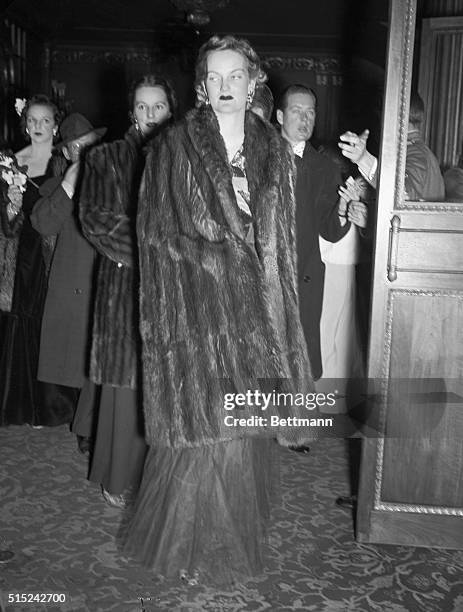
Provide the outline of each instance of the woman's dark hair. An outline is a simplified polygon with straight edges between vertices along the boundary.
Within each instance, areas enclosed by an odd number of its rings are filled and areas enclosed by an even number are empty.
[[[20,122],[21,131],[25,135],[27,135],[26,129],[27,125],[27,114],[29,110],[32,106],[45,106],[49,108],[53,114],[54,120],[57,127],[58,127],[63,117],[63,115],[56,105],[47,95],[43,94],[36,94],[27,100],[25,105],[21,113]]]
[[[261,68],[260,58],[247,40],[228,35],[224,36],[219,36],[215,35],[202,45],[199,50],[195,68],[195,88],[199,105],[204,104],[206,100],[204,88],[204,84],[207,74],[207,59],[210,52],[217,51],[223,51],[228,50],[235,51],[242,55],[246,60],[250,79],[256,79],[256,84],[263,83],[267,80],[267,75]]]
[[[172,119],[175,119],[177,112],[177,100],[175,92],[170,82],[160,75],[154,74],[147,74],[132,82],[129,92],[129,103],[130,115],[132,112],[135,98],[135,94],[138,89],[142,87],[158,87],[164,90],[167,98]]]

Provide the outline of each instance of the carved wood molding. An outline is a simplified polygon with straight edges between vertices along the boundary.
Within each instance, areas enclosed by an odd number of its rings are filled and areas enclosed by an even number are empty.
[[[72,48],[54,49],[51,54],[52,63],[62,63],[66,64],[81,63],[100,63],[115,64],[140,63],[151,64],[156,54],[148,49],[143,49],[135,50],[131,49],[111,50],[105,50],[96,48],[76,49],[70,49]]]
[[[453,213],[458,213],[463,214],[463,203],[453,203],[453,204],[444,202],[440,203],[421,202],[413,202],[404,200],[397,205],[395,209],[405,211],[430,212]]]
[[[58,63],[106,63],[117,64],[138,62],[139,63],[151,63],[155,56],[155,51],[147,48],[133,49],[106,49],[89,47],[77,49],[71,47],[55,48],[51,54],[52,61]],[[341,58],[332,56],[278,56],[262,53],[262,62],[264,69],[311,71],[325,75],[341,75],[343,70]]]
[[[343,73],[341,58],[331,56],[322,56],[318,57],[312,56],[278,56],[261,53],[263,68],[267,70],[271,69],[284,70],[290,70],[313,71],[321,74],[338,75]]]
[[[408,132],[408,118],[409,114],[408,110],[411,82],[411,74],[413,66],[413,49],[416,14],[414,3],[407,0],[408,7],[406,13],[406,19],[404,25],[404,30],[402,54],[404,61],[401,75],[399,113],[398,160],[395,187],[395,208],[399,208],[403,202],[404,189],[405,169],[406,151]]]
[[[380,502],[375,506],[375,510],[378,510],[394,512],[405,512],[436,515],[457,516],[463,516],[463,508],[457,508],[440,506],[420,505],[409,504],[389,503]]]

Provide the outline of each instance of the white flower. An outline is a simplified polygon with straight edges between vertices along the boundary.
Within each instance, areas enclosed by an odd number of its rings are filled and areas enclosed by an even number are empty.
[[[26,185],[28,178],[26,173],[18,168],[14,158],[4,152],[0,152],[0,180],[4,181],[9,186],[17,186],[22,194],[26,189]]]
[[[27,180],[27,176],[22,173],[18,173],[13,176],[13,185],[18,186],[21,192],[23,193],[26,189],[25,184],[26,186]]]
[[[13,162],[13,158],[5,154],[0,152],[0,165],[10,168]]]
[[[21,116],[23,110],[26,104],[26,99],[24,98],[16,98],[15,101],[15,109],[18,115]]]
[[[2,178],[8,185],[12,185],[14,180],[14,173],[11,171],[2,170]]]

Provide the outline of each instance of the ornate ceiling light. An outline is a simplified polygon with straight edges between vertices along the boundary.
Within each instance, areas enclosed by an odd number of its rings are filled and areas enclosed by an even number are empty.
[[[195,27],[201,27],[207,25],[210,21],[210,17],[209,13],[225,7],[229,2],[229,0],[170,0],[171,3],[178,9],[186,13],[186,21]]]

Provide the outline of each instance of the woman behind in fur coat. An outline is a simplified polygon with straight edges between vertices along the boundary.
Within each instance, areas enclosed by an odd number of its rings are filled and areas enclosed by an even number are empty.
[[[233,410],[234,392],[275,387],[271,380],[280,379],[280,390],[311,390],[310,368],[299,318],[295,274],[293,165],[289,149],[270,124],[248,110],[257,81],[264,80],[258,57],[246,41],[229,36],[211,38],[200,50],[196,70],[196,87],[200,106],[154,141],[148,156],[140,194],[137,228],[139,244],[144,413],[149,448],[140,490],[123,536],[124,551],[164,576],[178,576],[189,583],[222,584],[245,580],[262,570],[261,546],[269,510],[269,477],[271,438],[279,437],[284,444],[299,444],[310,437],[305,429],[270,427],[270,412],[251,403]],[[246,427],[234,422],[234,417],[264,417],[268,419]],[[279,412],[288,418],[292,412],[288,405]]]
[[[139,373],[140,345],[138,323],[138,268],[136,252],[135,223],[138,191],[145,160],[145,145],[175,113],[176,104],[174,91],[165,79],[155,75],[146,75],[132,85],[130,105],[133,124],[124,139],[93,148],[86,157],[79,202],[82,229],[85,236],[101,255],[97,273],[95,303],[93,311],[93,331],[90,362],[90,382],[84,386],[73,427],[74,433],[86,435],[75,425],[86,420],[81,411],[98,404],[95,442],[90,465],[89,479],[102,485],[104,499],[111,505],[124,508],[139,486],[146,453],[141,399],[138,381]]]

